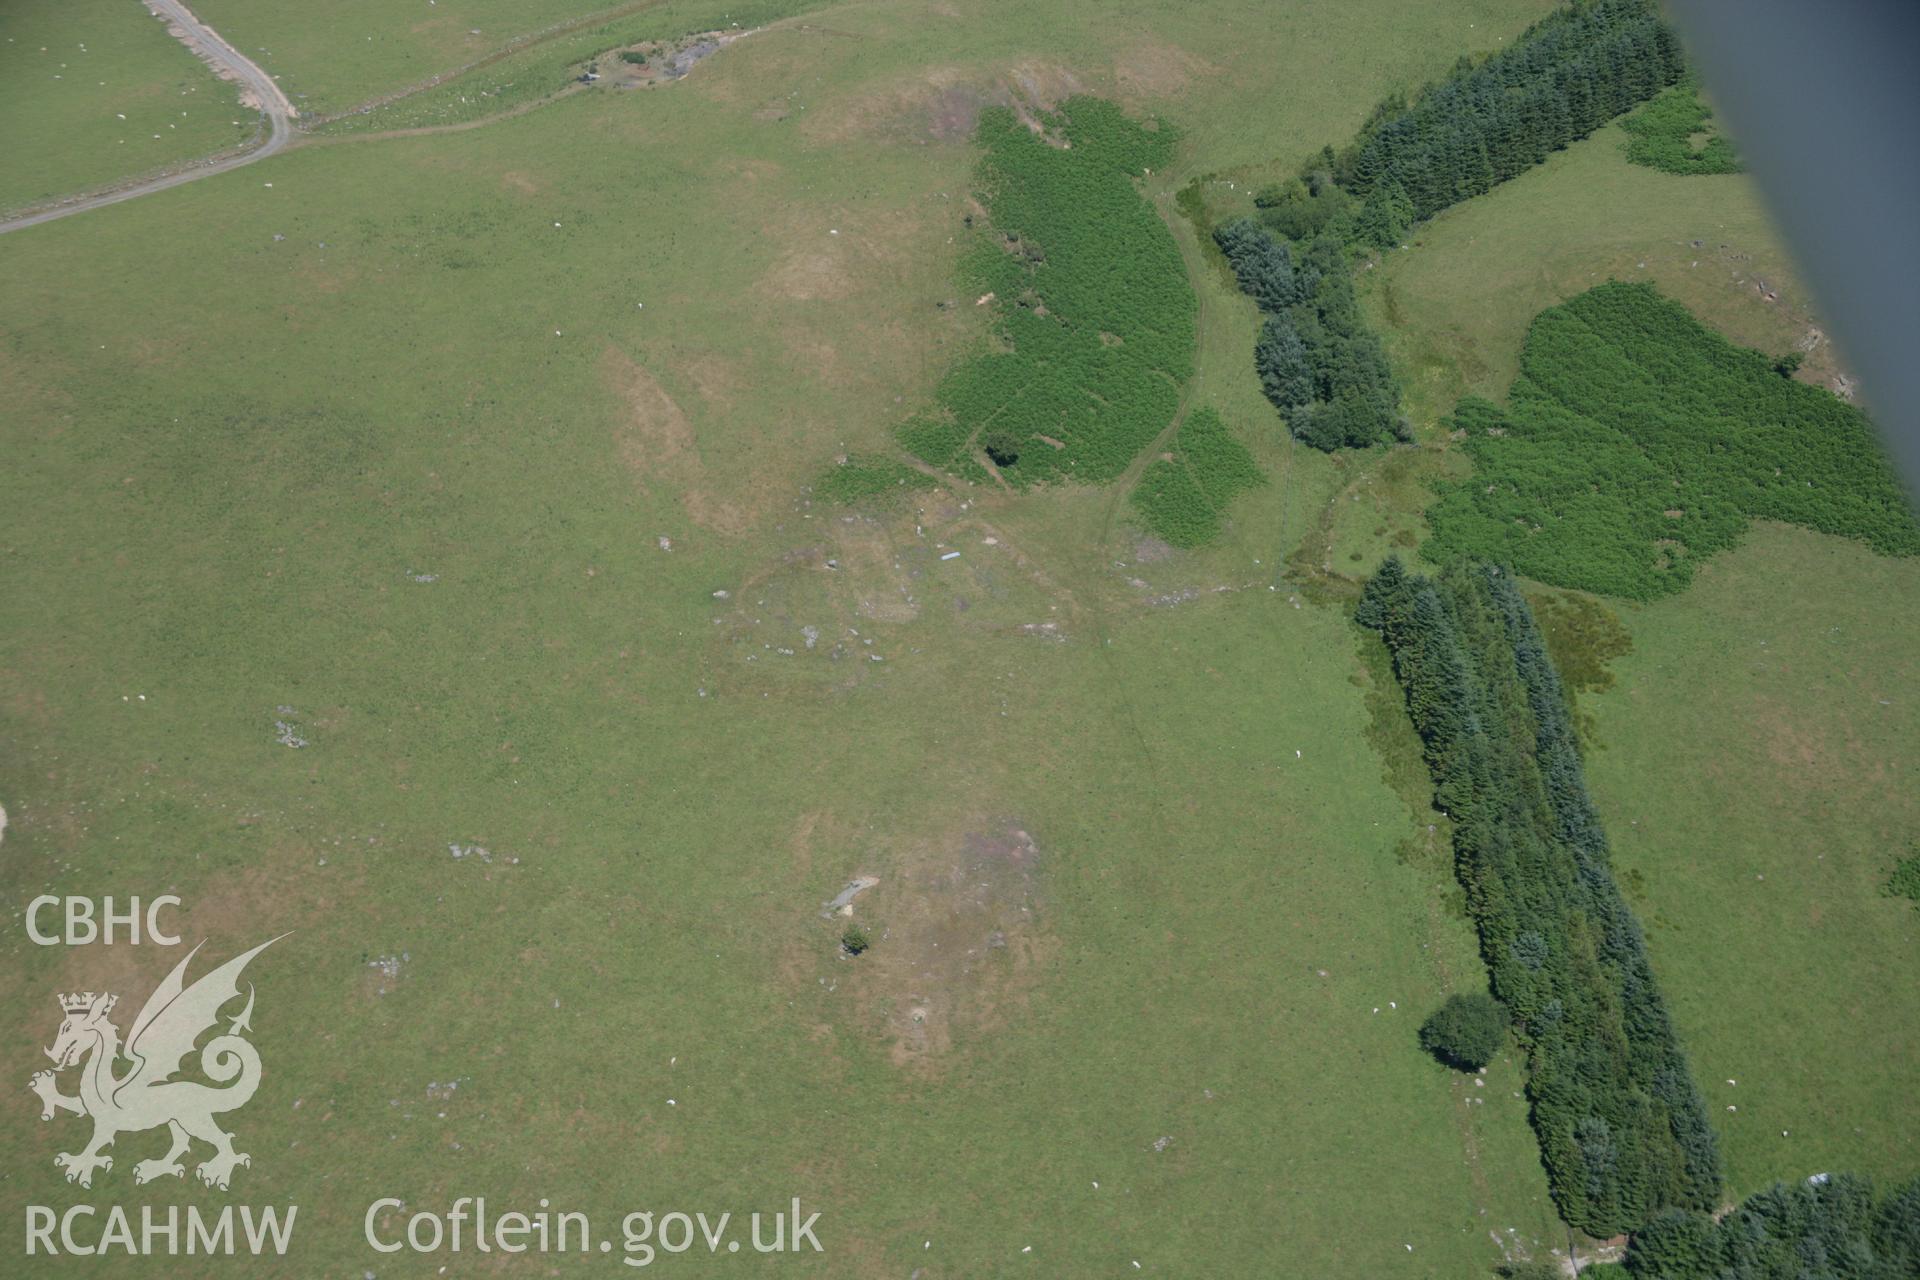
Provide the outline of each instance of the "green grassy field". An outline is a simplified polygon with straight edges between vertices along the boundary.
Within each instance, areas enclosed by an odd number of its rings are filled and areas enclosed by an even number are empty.
[[[136,0],[79,0],[67,3],[21,0],[0,10],[0,210],[20,208],[202,157],[245,142],[256,131],[257,114],[241,107],[232,88],[217,78]]]
[[[743,22],[772,25],[783,10],[817,42],[850,44],[822,65],[800,64],[785,89],[755,102],[762,114],[814,133],[874,132],[896,141],[929,144],[953,136],[957,120],[971,117],[975,95],[1000,96],[1011,86],[1050,99],[1083,89],[1139,109],[1179,102],[1192,171],[1289,171],[1325,137],[1353,131],[1380,95],[1420,84],[1446,65],[1433,46],[1484,54],[1551,6],[1534,0],[1466,0],[1414,23],[1375,24],[1361,40],[1308,4],[1277,13],[1232,3],[1193,21],[1179,9],[1144,5],[1124,30],[1111,26],[1106,7],[1084,0],[1033,10],[990,0],[957,0],[919,11],[888,4],[822,8],[798,0],[704,1],[595,11],[591,23],[373,112],[367,120],[343,119],[330,132],[431,125],[475,119],[565,89],[576,64],[600,47]],[[318,109],[327,115],[419,81],[365,83],[362,98],[342,93]]]
[[[1203,272],[1198,386],[1273,477],[1234,504],[1216,547],[1176,558],[1133,534],[1124,490],[936,494],[877,517],[809,507],[802,486],[840,451],[882,448],[980,326],[952,296],[952,238],[977,154],[949,114],[1011,92],[1126,91],[1197,121],[1179,168],[1147,188],[1160,209],[1190,172],[1314,147],[1396,82],[1438,71],[1466,41],[1519,29],[1536,4],[1403,18],[1385,50],[1247,5],[1145,15],[1195,52],[1097,22],[1101,11],[855,5],[754,36],[665,92],[584,94],[465,133],[300,148],[251,169],[0,240],[13,419],[2,493],[13,621],[0,635],[9,893],[179,891],[187,933],[228,951],[293,927],[257,965],[264,1091],[237,1117],[249,1200],[302,1205],[298,1254],[254,1273],[432,1271],[368,1253],[358,1219],[374,1197],[555,1199],[612,1224],[627,1208],[768,1210],[796,1193],[825,1210],[815,1274],[1192,1271],[1457,1277],[1499,1258],[1491,1233],[1539,1247],[1559,1240],[1508,1059],[1477,1089],[1419,1054],[1413,1030],[1444,994],[1482,982],[1419,791],[1391,784],[1367,734],[1379,690],[1344,618],[1267,586],[1337,472],[1325,458],[1291,460],[1246,369],[1241,298]],[[20,1009],[56,1013],[49,990],[110,984],[137,999],[166,955],[33,949],[13,934],[5,987]],[[133,1193],[65,1188],[49,1161],[71,1138],[13,1093],[5,1132],[11,1206]],[[876,945],[847,962],[818,906],[857,873],[882,877],[857,908]],[[55,1022],[33,1015],[4,1062],[24,1075]],[[141,1196],[212,1200],[166,1183]],[[1242,127],[1210,119],[1239,97]]]
[[[1920,1034],[1920,1014],[1905,993],[1920,941],[1920,921],[1879,890],[1914,828],[1914,724],[1901,691],[1914,681],[1910,618],[1920,567],[1820,534],[1763,523],[1679,595],[1648,607],[1612,603],[1634,648],[1611,664],[1612,688],[1580,697],[1596,738],[1587,769],[1631,902],[1648,927],[1650,952],[1720,1132],[1733,1194],[1826,1169],[1854,1168],[1893,1180],[1916,1165],[1911,1126],[1890,1120],[1910,1113],[1915,1083],[1901,1046]],[[1464,393],[1500,398],[1516,373],[1521,337],[1538,311],[1610,277],[1649,281],[1734,341],[1776,353],[1795,349],[1821,330],[1816,314],[1749,180],[1740,176],[1679,177],[1626,163],[1616,130],[1605,130],[1537,170],[1437,218],[1379,268],[1369,300],[1402,372],[1429,448],[1356,463],[1345,506],[1329,512],[1319,543],[1333,569],[1356,572],[1426,533],[1417,515],[1427,474],[1467,475],[1468,465],[1431,426]],[[1824,384],[1844,371],[1822,337],[1799,376]]]
[[[1589,753],[1589,777],[1613,838],[1616,864],[1647,929],[1651,953],[1721,1135],[1731,1191],[1743,1196],[1775,1180],[1846,1167],[1893,1182],[1920,1166],[1911,1115],[1920,1069],[1908,1048],[1920,1034],[1910,978],[1920,960],[1920,912],[1881,891],[1920,823],[1914,752],[1920,717],[1910,693],[1920,672],[1910,640],[1920,605],[1920,565],[1883,557],[1843,540],[1781,526],[1760,526],[1742,547],[1703,568],[1687,594],[1626,613],[1634,651],[1611,664],[1616,686],[1589,700],[1599,749]]]
[[[346,0],[323,7],[253,0],[201,0],[194,12],[276,78],[300,112],[327,115],[487,59],[517,41],[543,36],[553,37],[581,21],[659,6],[636,0],[422,0],[403,6],[375,0]]]
[[[584,92],[470,130],[299,147],[253,168],[0,239],[0,366],[10,390],[0,515],[10,605],[0,631],[0,776],[7,894],[179,892],[186,935],[222,955],[293,928],[256,966],[263,1091],[231,1124],[254,1157],[232,1199],[302,1206],[295,1254],[233,1273],[432,1275],[439,1260],[372,1255],[359,1218],[376,1196],[434,1207],[461,1195],[588,1209],[604,1232],[627,1210],[821,1208],[819,1275],[1169,1274],[1454,1277],[1485,1273],[1501,1241],[1561,1245],[1510,1056],[1477,1087],[1419,1054],[1414,1029],[1445,994],[1485,984],[1411,735],[1378,644],[1277,576],[1285,563],[1351,574],[1417,534],[1431,454],[1293,451],[1251,373],[1254,308],[1211,263],[1173,195],[1201,174],[1221,201],[1355,129],[1375,100],[1517,33],[1545,4],[1205,6],[910,5],[887,0],[817,9],[728,47],[683,83],[648,93]],[[1213,406],[1269,476],[1232,502],[1213,546],[1178,555],[1136,533],[1125,488],[915,493],[872,513],[810,503],[804,486],[840,453],[880,454],[985,326],[955,295],[954,262],[982,105],[1079,92],[1166,112],[1184,132],[1175,166],[1143,185],[1178,241],[1199,301],[1192,403]],[[1764,1130],[1814,1134],[1824,1163],[1899,1172],[1904,1150],[1874,1128],[1913,1083],[1889,1066],[1805,1093],[1789,1052],[1741,1023],[1792,1006],[1830,1043],[1852,1029],[1821,1000],[1826,964],[1888,993],[1839,1062],[1889,1054],[1906,1027],[1893,1003],[1917,913],[1879,898],[1872,932],[1849,934],[1893,771],[1863,788],[1818,933],[1786,898],[1752,898],[1769,935],[1731,938],[1699,886],[1747,882],[1629,824],[1721,815],[1785,889],[1825,793],[1789,822],[1743,807],[1773,775],[1755,758],[1683,816],[1702,779],[1681,764],[1627,778],[1633,739],[1671,751],[1732,729],[1668,714],[1681,696],[1716,716],[1753,691],[1729,674],[1659,697],[1661,672],[1731,651],[1749,617],[1693,598],[1783,567],[1864,630],[1900,577],[1860,548],[1763,530],[1679,597],[1626,616],[1637,647],[1590,708],[1603,743],[1590,773],[1702,1081],[1755,1071],[1763,1127],[1720,1126],[1738,1186],[1805,1171]],[[1419,369],[1423,426],[1461,390],[1503,391],[1527,320],[1591,272],[1719,225],[1787,303],[1799,297],[1744,178],[1679,178],[1627,166],[1607,134],[1435,222],[1373,282],[1396,357]],[[411,20],[208,3],[201,15],[277,74],[303,111],[348,106],[469,58],[464,31],[550,18],[446,0]],[[51,991],[109,986],[136,1002],[175,956],[147,949],[42,950],[11,931],[0,989],[22,1015],[0,1063],[24,1082],[58,1023]],[[0,1210],[112,1199],[221,1203],[194,1184],[131,1190],[144,1136],[90,1193],[62,1185],[50,1162],[76,1135],[8,1090]],[[1716,327],[1769,350],[1798,330],[1719,259],[1690,296],[1671,244],[1647,272]],[[846,961],[819,906],[859,873],[881,878],[856,904],[874,948]],[[391,109],[379,127],[442,122],[465,88],[508,82],[488,69]],[[1772,697],[1823,718],[1816,757],[1854,725],[1778,669]],[[1887,627],[1856,656],[1865,683],[1911,682]],[[619,33],[699,29],[713,5],[623,16]],[[525,60],[565,84],[559,39]],[[1504,247],[1534,210],[1559,228]],[[1712,1003],[1733,972],[1773,978]],[[1588,205],[1643,219],[1630,238]]]
[[[499,39],[472,38],[467,58],[440,66],[430,74],[394,85],[374,81],[356,90],[351,100],[321,98],[311,129],[317,135],[336,138],[393,131],[464,126],[525,110],[586,87],[581,77],[611,51],[650,42],[673,43],[695,34],[718,32],[737,38],[798,17],[819,5],[811,0],[641,0]],[[600,93],[619,93],[621,81],[610,60]],[[336,65],[330,61],[320,64],[324,77]],[[381,91],[366,96],[376,83]]]
[[[1387,254],[1371,282],[1370,302],[1408,383],[1410,409],[1419,423],[1431,423],[1468,393],[1500,401],[1513,380],[1526,327],[1541,310],[1609,279],[1649,282],[1740,345],[1777,353],[1810,347],[1800,378],[1825,384],[1839,371],[1814,309],[1752,181],[1741,175],[1699,176],[1689,180],[1625,161],[1622,130],[1611,125],[1476,201],[1446,211],[1417,230],[1410,249]]]
[[[1330,463],[1339,478],[1330,499],[1310,512],[1311,527],[1292,557],[1300,571],[1363,577],[1391,551],[1407,554],[1428,536],[1423,514],[1436,481],[1469,475],[1470,463],[1436,425],[1467,394],[1502,402],[1515,376],[1525,330],[1541,311],[1609,279],[1647,281],[1734,342],[1770,352],[1806,351],[1800,380],[1838,386],[1846,374],[1753,184],[1743,175],[1680,178],[1625,161],[1621,130],[1611,126],[1549,158],[1545,164],[1418,227],[1407,248],[1361,270],[1362,297],[1405,386],[1405,407],[1425,448],[1352,454]],[[1218,217],[1248,200],[1244,180],[1229,194],[1223,178],[1206,187]],[[1279,425],[1270,406],[1249,404],[1250,420]]]

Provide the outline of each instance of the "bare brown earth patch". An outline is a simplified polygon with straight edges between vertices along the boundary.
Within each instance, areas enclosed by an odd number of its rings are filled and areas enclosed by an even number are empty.
[[[295,933],[305,922],[330,919],[340,896],[353,897],[363,882],[358,874],[341,868],[323,869],[307,846],[276,840],[257,862],[209,874],[192,883],[155,885],[149,895],[173,894],[181,898],[180,906],[163,909],[158,922],[181,938],[178,947],[95,945],[62,948],[51,988],[45,978],[34,979],[37,986],[64,991],[110,991],[121,997],[121,1011],[130,1017],[169,971],[197,945],[205,945],[190,967],[188,981],[244,950],[282,934]]]
[[[1088,87],[1069,69],[1059,64],[1032,58],[1022,60],[1014,65],[1006,78],[1017,91],[1024,103],[1051,112],[1063,99],[1089,91]]]
[[[967,141],[972,135],[981,111],[990,106],[1009,107],[1037,129],[1036,113],[1053,109],[1062,99],[1087,91],[1087,86],[1067,67],[1031,57],[1002,68],[935,67],[903,75],[808,113],[802,127],[811,138],[824,143],[863,138],[896,141]]]
[[[856,914],[874,940],[866,954],[842,961],[843,982],[866,1024],[887,1042],[890,1059],[900,1068],[923,1072],[939,1071],[943,1059],[978,1037],[996,1032],[1018,1017],[1056,943],[1042,920],[1041,874],[1044,855],[1031,835],[1015,820],[998,817],[902,851],[898,868],[860,902]]]
[[[139,334],[132,342],[126,358],[141,367],[154,369],[176,367],[188,357],[189,344],[188,335],[177,332]]]
[[[969,139],[975,130],[981,112],[992,100],[989,92],[975,86],[957,84],[936,91],[927,106],[927,134],[941,142]]]
[[[57,365],[49,361],[37,360],[31,363],[0,344],[0,386],[6,387],[10,409],[24,420],[30,412],[41,418],[57,421],[71,413],[74,398],[65,390],[71,366],[63,362]]]
[[[788,252],[760,281],[758,287],[761,291],[779,299],[795,301],[834,301],[846,298],[855,291],[856,285],[850,250],[836,245]]]
[[[609,345],[602,359],[602,376],[625,403],[627,421],[616,442],[623,461],[632,469],[649,478],[683,469],[695,446],[692,431],[682,411],[649,372],[617,348]]]
[[[1174,548],[1163,540],[1149,535],[1143,535],[1136,539],[1134,553],[1135,563],[1144,564],[1160,563],[1172,559],[1174,555]]]
[[[729,201],[744,205],[756,198],[765,198],[759,189],[765,184],[785,175],[784,167],[773,161],[754,157],[731,156],[715,158],[712,173],[729,181]]]
[[[293,273],[294,278],[299,281],[308,295],[329,296],[344,292],[359,282],[362,273],[355,267],[331,267],[312,260],[303,260]]]
[[[820,540],[790,548],[750,572],[736,584],[717,588],[706,688],[712,693],[794,696],[836,696],[857,687],[901,653],[901,628],[920,617],[921,606],[897,530],[888,519],[840,514],[820,530]]]
[[[974,490],[959,492],[943,488],[914,494],[911,509],[854,511],[817,506],[798,529],[807,538],[768,558],[733,583],[715,583],[713,626],[706,665],[708,693],[780,697],[836,697],[889,672],[911,679],[921,648],[956,626],[970,633],[1066,642],[1079,633],[1082,612],[1076,596],[993,518],[1003,500]]]
[[[827,207],[790,207],[784,222],[764,226],[761,233],[769,242],[788,246],[756,285],[756,291],[771,301],[841,301],[858,293],[891,290],[922,268],[918,260],[931,246],[934,225],[927,208],[898,209],[849,215]]]
[[[812,868],[816,832],[824,815],[821,811],[815,810],[802,814],[789,837],[789,848],[794,876],[800,882],[804,883],[809,877]]]
[[[693,387],[707,410],[714,412],[726,412],[735,406],[740,384],[733,363],[717,354],[707,352],[685,356],[680,363],[678,371]]]
[[[1753,742],[1761,747],[1772,766],[1776,786],[1826,804],[1840,797],[1856,797],[1888,784],[1887,761],[1873,753],[1856,734],[1845,728],[1836,733],[1831,725],[1814,724],[1789,706],[1769,698],[1756,702],[1749,719]]]
[[[602,380],[623,402],[614,433],[615,453],[640,482],[677,496],[690,519],[705,529],[728,534],[742,533],[752,523],[749,514],[738,505],[712,493],[693,431],[682,409],[647,370],[611,343],[600,360]]]

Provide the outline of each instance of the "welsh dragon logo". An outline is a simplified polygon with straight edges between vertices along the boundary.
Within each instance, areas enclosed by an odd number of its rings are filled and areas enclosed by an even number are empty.
[[[141,1007],[122,1046],[119,1029],[109,1018],[118,1001],[116,994],[87,992],[59,996],[65,1016],[53,1045],[45,1051],[55,1065],[32,1076],[30,1086],[43,1102],[42,1121],[62,1111],[92,1118],[94,1135],[83,1150],[54,1157],[66,1180],[90,1188],[95,1171],[112,1171],[113,1159],[105,1153],[119,1135],[167,1126],[172,1146],[161,1158],[141,1160],[133,1167],[136,1184],[185,1173],[181,1160],[196,1139],[213,1147],[214,1154],[197,1165],[196,1176],[209,1186],[226,1190],[236,1167],[251,1164],[214,1118],[247,1104],[262,1078],[258,1052],[241,1034],[249,1030],[255,997],[248,983],[245,1008],[199,1050],[199,1070],[219,1087],[173,1078],[206,1030],[215,1029],[221,1008],[240,995],[239,978],[246,965],[278,937],[233,958],[186,987],[183,977],[199,945],[171,971]],[[79,1066],[78,1094],[59,1093],[57,1074]],[[131,1063],[123,1072],[115,1071],[123,1057]]]

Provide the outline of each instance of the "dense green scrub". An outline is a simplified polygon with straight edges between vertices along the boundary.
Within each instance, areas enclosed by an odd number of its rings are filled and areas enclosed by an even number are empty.
[[[1920,527],[1863,414],[1826,391],[1785,377],[1767,355],[1733,345],[1647,285],[1608,283],[1540,314],[1529,330],[1507,410],[1473,397],[1461,402],[1452,420],[1476,464],[1475,475],[1445,488],[1427,515],[1435,535],[1422,552],[1437,562],[1464,555],[1501,560],[1534,580],[1645,600],[1685,587],[1702,559],[1737,542],[1753,518],[1775,519],[1861,540],[1887,555],[1920,553]]]
[[[1910,1181],[1877,1204],[1870,1180],[1850,1174],[1831,1174],[1791,1185],[1781,1184],[1754,1195],[1719,1220],[1697,1213],[1678,1211],[1660,1217],[1635,1234],[1625,1260],[1626,1270],[1638,1280],[1903,1280],[1920,1274],[1920,1178]]]
[[[984,112],[976,136],[983,149],[976,193],[986,214],[960,264],[961,288],[992,307],[991,341],[945,374],[932,407],[899,426],[896,437],[910,454],[932,466],[976,482],[989,479],[988,466],[1015,488],[1069,480],[1103,483],[1118,478],[1180,410],[1180,387],[1192,375],[1196,304],[1177,245],[1134,181],[1170,158],[1176,135],[1163,122],[1138,123],[1104,100],[1079,97],[1042,119],[1039,133],[1006,108]],[[1226,507],[1236,495],[1265,481],[1256,462],[1214,410],[1200,407],[1186,417],[1162,457],[1147,467],[1130,499],[1140,523],[1173,546],[1194,548],[1218,535]],[[832,468],[815,484],[816,495],[843,503],[872,498],[927,478],[899,464],[865,460]],[[1343,317],[1358,322],[1342,262]],[[1255,227],[1254,236],[1285,258],[1287,250]]]
[[[1630,162],[1681,175],[1732,174],[1744,169],[1730,141],[1712,126],[1712,111],[1699,97],[1697,81],[1691,75],[1623,118],[1619,124],[1630,136],[1624,152]],[[1693,139],[1701,134],[1707,135],[1697,147]]]
[[[1340,186],[1362,201],[1380,190],[1398,189],[1408,203],[1412,220],[1423,220],[1541,163],[1549,155],[1674,83],[1684,72],[1684,57],[1676,37],[1649,0],[1600,0],[1571,6],[1537,23],[1513,44],[1477,64],[1464,60],[1447,79],[1422,91],[1411,104],[1393,98],[1380,105],[1357,139],[1332,161],[1333,174]]]
[[[1147,529],[1174,546],[1191,548],[1206,543],[1218,534],[1226,506],[1238,493],[1264,483],[1265,478],[1249,452],[1232,434],[1220,416],[1209,407],[1192,411],[1179,428],[1168,457],[1157,459],[1147,467],[1130,498]]]
[[[1719,1197],[1721,1178],[1716,1140],[1651,970],[1640,929],[1611,875],[1607,839],[1588,796],[1565,693],[1526,604],[1508,572],[1482,563],[1458,563],[1437,579],[1409,576],[1391,559],[1367,586],[1357,617],[1384,637],[1432,775],[1436,806],[1452,819],[1456,866],[1479,936],[1494,993],[1511,1011],[1528,1059],[1531,1116],[1557,1208],[1566,1221],[1598,1237],[1632,1229],[1670,1208],[1710,1211]]]
[[[1897,862],[1887,881],[1886,892],[1891,896],[1908,898],[1920,903],[1920,842],[1915,845],[1916,851]]]
[[[1171,233],[1135,187],[1133,179],[1168,160],[1175,140],[1170,127],[1132,121],[1110,102],[1084,97],[1067,100],[1036,134],[1007,109],[983,112],[977,137],[983,148],[978,193],[991,222],[962,261],[962,281],[969,294],[992,298],[994,343],[951,369],[937,390],[938,413],[905,424],[899,438],[913,454],[936,467],[958,469],[977,448],[1016,486],[1071,479],[1097,483],[1114,479],[1172,421],[1193,362],[1195,299]]]
[[[912,491],[939,487],[936,479],[895,458],[855,455],[823,472],[813,485],[814,496],[826,501],[847,504],[896,496]]]
[[[1299,440],[1322,449],[1365,446],[1407,435],[1399,411],[1399,390],[1377,335],[1364,324],[1355,299],[1349,260],[1338,236],[1323,233],[1306,246],[1296,264],[1294,245],[1277,239],[1250,219],[1242,219],[1215,231],[1215,240],[1230,263],[1243,290],[1253,297],[1265,316],[1255,348],[1255,361],[1264,392]]]

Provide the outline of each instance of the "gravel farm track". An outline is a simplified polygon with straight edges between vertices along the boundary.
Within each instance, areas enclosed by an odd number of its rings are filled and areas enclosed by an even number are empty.
[[[244,166],[282,151],[295,138],[292,121],[296,111],[269,74],[232,47],[225,39],[198,19],[182,0],[143,0],[152,12],[169,23],[169,31],[212,67],[217,74],[240,85],[243,102],[261,112],[266,126],[266,138],[243,152],[222,154],[164,175],[73,198],[0,222],[0,234],[17,230],[130,199]]]

